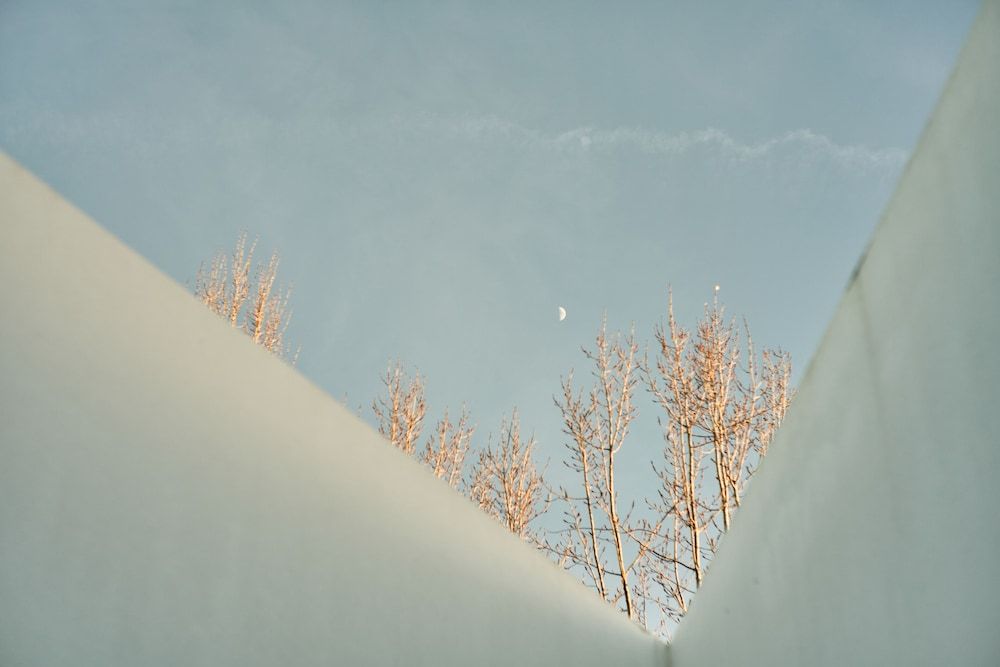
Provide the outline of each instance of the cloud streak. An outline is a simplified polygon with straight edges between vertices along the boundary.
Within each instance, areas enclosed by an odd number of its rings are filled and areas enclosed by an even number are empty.
[[[558,135],[554,142],[569,147],[578,147],[583,150],[635,151],[646,154],[670,156],[678,156],[698,151],[709,152],[738,163],[768,160],[776,158],[830,160],[846,168],[879,172],[898,169],[905,163],[907,152],[897,148],[874,149],[863,145],[840,145],[826,136],[807,129],[798,129],[755,143],[741,142],[722,130],[714,128],[671,134],[635,128],[618,128],[611,130],[597,130],[590,128],[579,128]]]
[[[401,115],[350,122],[328,116],[313,116],[274,121],[234,109],[220,110],[198,125],[152,114],[142,117],[115,114],[75,115],[18,113],[0,108],[4,129],[0,131],[2,143],[24,140],[52,143],[98,143],[126,139],[137,146],[170,143],[199,143],[205,134],[224,144],[241,137],[246,148],[253,147],[259,138],[253,130],[269,129],[288,142],[330,142],[375,141],[391,136],[398,140],[444,139],[461,143],[495,143],[509,148],[553,152],[570,156],[578,154],[617,156],[642,155],[666,158],[694,155],[736,166],[793,164],[797,166],[832,164],[848,171],[886,176],[897,173],[905,164],[909,152],[899,148],[874,148],[861,144],[841,144],[806,127],[754,142],[741,141],[722,129],[710,128],[671,133],[638,127],[599,128],[586,126],[548,134],[495,116],[456,118],[430,114]]]
[[[673,134],[636,127],[620,127],[612,129],[581,127],[553,134],[547,134],[493,117],[461,120],[450,127],[452,135],[471,140],[505,140],[532,146],[556,150],[613,153],[636,153],[655,156],[674,157],[694,153],[709,154],[734,163],[749,163],[759,161],[829,161],[850,170],[881,173],[894,172],[905,164],[909,152],[899,148],[872,148],[862,144],[840,144],[824,135],[805,128],[792,130],[758,142],[742,142],[723,130],[712,127]],[[420,123],[427,127],[438,123]]]

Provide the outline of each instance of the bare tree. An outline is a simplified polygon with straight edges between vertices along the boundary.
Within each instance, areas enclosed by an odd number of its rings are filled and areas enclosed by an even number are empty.
[[[740,505],[746,485],[783,418],[789,402],[790,359],[785,353],[766,351],[762,354],[763,378],[758,373],[759,364],[746,323],[745,353],[736,324],[726,320],[717,296],[708,304],[694,336],[676,322],[671,294],[668,304],[668,324],[654,330],[658,349],[654,364],[643,365],[647,387],[662,410],[660,421],[666,443],[663,466],[654,466],[662,482],[658,497],[649,502],[649,508],[661,517],[659,530],[638,531],[651,557],[644,565],[663,595],[658,601],[662,613],[676,620],[686,612],[692,594],[703,583],[706,568],[714,553],[720,536],[730,528],[734,511]]]
[[[469,414],[463,405],[459,420],[452,423],[446,410],[426,444],[422,459],[431,469],[436,477],[443,479],[453,488],[457,488],[463,479],[464,463],[475,427],[469,424]]]
[[[535,543],[540,542],[532,529],[532,523],[547,510],[551,501],[551,494],[547,493],[543,473],[537,467],[533,459],[536,442],[534,436],[522,441],[518,413],[516,407],[509,418],[502,421],[497,447],[489,443],[486,449],[481,451],[472,472],[469,487],[469,495],[484,511],[498,520],[517,536]]]
[[[765,350],[762,354],[763,378],[763,411],[760,416],[759,437],[755,445],[759,458],[763,458],[774,435],[784,418],[793,394],[790,381],[791,371],[791,360],[788,354],[779,350]]]
[[[574,391],[572,374],[562,382],[563,396],[555,401],[562,414],[570,458],[565,464],[580,477],[580,491],[574,495],[563,488],[560,495],[565,504],[564,539],[557,549],[563,565],[580,570],[601,597],[616,606],[620,605],[630,618],[638,618],[637,596],[630,578],[645,553],[645,544],[638,542],[629,549],[629,536],[633,531],[629,512],[623,513],[616,482],[616,461],[637,412],[632,400],[638,373],[637,345],[634,334],[607,336],[606,321],[602,321],[594,351],[582,350],[594,366],[594,384],[587,393]]]
[[[288,306],[291,291],[276,289],[275,284],[279,260],[276,254],[273,254],[266,265],[258,266],[255,275],[255,285],[245,327],[248,334],[259,344],[271,351],[283,350],[283,339],[290,317]]]
[[[247,236],[244,232],[238,237],[232,256],[228,260],[224,252],[217,253],[207,265],[203,264],[197,273],[195,293],[209,309],[228,321],[232,326],[242,328],[254,341],[276,355],[293,360],[297,357],[285,344],[284,337],[291,318],[289,303],[291,290],[278,288],[276,284],[279,259],[276,253],[272,255],[267,263],[254,268],[253,257],[257,244],[256,240],[247,247]],[[251,294],[251,269],[253,273],[254,288]]]
[[[464,461],[469,450],[474,429],[470,422],[468,413],[464,406],[457,422],[452,421],[447,410],[436,424],[423,449],[418,452],[417,447],[420,440],[426,413],[425,387],[423,378],[416,372],[412,378],[407,376],[401,362],[397,361],[388,367],[382,380],[385,390],[384,394],[371,403],[379,432],[404,453],[415,456],[428,465],[436,476],[443,479],[454,488],[458,488],[463,479]]]
[[[406,376],[402,364],[398,361],[388,367],[384,376],[385,395],[373,401],[372,406],[378,425],[379,432],[404,453],[415,454],[426,412],[423,380],[418,373],[411,379]]]

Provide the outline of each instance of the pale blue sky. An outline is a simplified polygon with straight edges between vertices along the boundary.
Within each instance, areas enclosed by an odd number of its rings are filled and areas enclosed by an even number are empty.
[[[667,283],[673,283],[680,319],[692,323],[717,282],[732,314],[747,315],[758,344],[787,348],[799,372],[805,367],[947,76],[976,10],[976,2],[537,3],[117,2],[90,3],[0,0],[0,146],[178,281],[191,282],[199,262],[246,230],[283,255],[282,276],[295,285],[292,339],[302,344],[299,370],[366,416],[387,360],[398,356],[427,375],[432,413],[467,402],[480,429],[480,444],[514,403],[520,406],[526,429],[538,432],[544,456],[561,457],[558,413],[551,403],[562,373],[583,365],[578,346],[590,343],[604,309],[613,328],[635,327],[644,342],[664,309]],[[658,455],[661,445],[646,405],[630,474],[639,488],[651,481],[643,461]],[[565,323],[555,322],[558,304],[570,311]]]

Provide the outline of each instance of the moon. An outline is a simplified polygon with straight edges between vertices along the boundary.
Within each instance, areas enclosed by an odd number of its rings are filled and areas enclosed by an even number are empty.
[[[558,309],[558,319],[561,323],[566,317],[567,313],[565,308],[561,306]]]

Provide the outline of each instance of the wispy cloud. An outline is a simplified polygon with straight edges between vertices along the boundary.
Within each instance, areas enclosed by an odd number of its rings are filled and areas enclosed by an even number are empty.
[[[450,121],[425,117],[416,123],[419,128],[430,131],[434,129],[443,130],[456,137],[468,140],[504,140],[533,147],[565,151],[620,153],[632,152],[650,155],[679,156],[700,151],[738,164],[759,161],[832,162],[844,168],[860,171],[881,173],[894,172],[903,166],[908,156],[907,151],[899,148],[874,148],[861,144],[840,144],[826,136],[808,129],[797,129],[756,142],[739,141],[723,129],[709,128],[672,134],[638,127],[620,127],[612,129],[580,127],[557,133],[547,134],[493,116]]]
[[[638,127],[601,128],[588,126],[548,133],[492,116],[457,118],[431,114],[398,115],[351,122],[324,115],[272,120],[244,110],[220,109],[205,116],[200,124],[179,121],[156,113],[143,115],[30,113],[14,108],[0,108],[0,144],[31,140],[58,144],[128,142],[135,148],[202,143],[204,134],[213,137],[212,142],[253,147],[261,134],[276,133],[285,141],[331,142],[376,141],[389,135],[402,141],[426,139],[498,144],[508,148],[549,151],[572,155],[644,155],[670,158],[693,155],[711,158],[728,164],[751,166],[755,163],[798,166],[832,164],[848,171],[886,176],[899,172],[909,155],[903,148],[874,148],[861,144],[841,144],[811,129],[797,129],[755,142],[741,141],[723,129],[709,128],[672,133]]]
[[[847,167],[864,170],[880,171],[899,168],[906,160],[907,152],[897,148],[874,149],[863,145],[840,145],[826,136],[807,129],[798,129],[755,143],[741,142],[722,130],[714,128],[671,134],[635,128],[618,128],[611,130],[596,130],[592,128],[579,128],[560,134],[556,139],[557,143],[579,147],[584,150],[633,150],[648,154],[681,155],[700,149],[710,151],[737,162],[748,162],[783,156],[787,157],[828,159]]]

